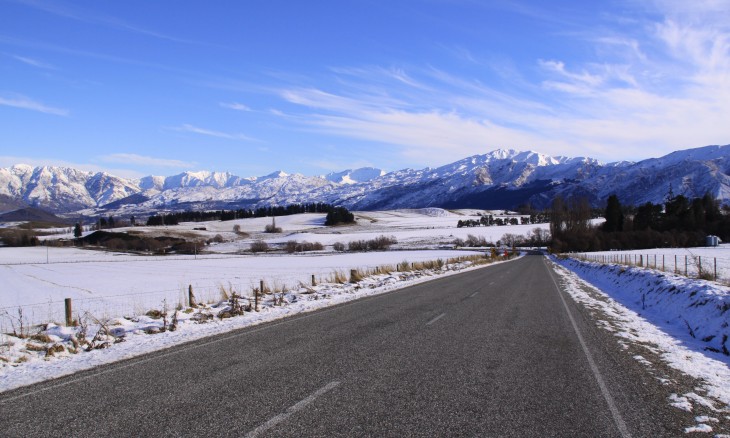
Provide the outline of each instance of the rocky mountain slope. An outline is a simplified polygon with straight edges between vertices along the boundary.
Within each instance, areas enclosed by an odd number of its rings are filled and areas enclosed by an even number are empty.
[[[306,176],[278,171],[265,176],[244,178],[225,172],[186,172],[169,177],[152,176],[130,181],[104,173],[91,173],[68,168],[18,165],[0,170],[0,197],[8,205],[24,205],[43,208],[60,214],[82,210],[86,214],[140,214],[163,209],[179,210],[194,209],[248,208],[306,202],[327,202],[358,210],[435,207],[456,208],[512,208],[528,202],[538,208],[548,206],[556,195],[565,197],[586,196],[595,206],[601,206],[609,195],[615,193],[623,203],[636,205],[646,202],[662,202],[671,187],[674,193],[694,198],[707,192],[730,204],[730,145],[705,147],[674,152],[663,157],[640,161],[604,164],[592,158],[552,157],[532,151],[499,150],[466,158],[438,168],[404,169],[388,173],[372,168],[355,169],[321,176]]]

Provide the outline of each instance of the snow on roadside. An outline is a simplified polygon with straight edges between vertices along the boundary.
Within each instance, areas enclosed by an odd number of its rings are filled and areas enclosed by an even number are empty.
[[[724,419],[730,419],[730,357],[722,353],[723,346],[728,347],[727,337],[730,314],[730,289],[710,282],[689,279],[662,272],[616,265],[607,265],[552,257],[557,273],[561,276],[564,287],[574,300],[587,308],[599,311],[607,320],[596,321],[601,327],[612,332],[626,343],[640,346],[655,354],[668,366],[699,381],[700,386],[684,394],[671,394],[668,401],[671,406],[690,412],[699,406]],[[714,417],[697,416],[697,425],[687,428],[685,432],[711,432]],[[637,354],[636,360],[647,365],[647,359]],[[665,384],[666,379],[656,377]]]
[[[670,334],[685,341],[686,344],[697,350],[721,353],[717,357],[729,363],[730,350],[730,288],[708,281],[687,278],[664,272],[620,265],[578,261],[573,259],[565,259],[558,262],[624,305],[640,314],[648,320],[661,327]]]
[[[168,310],[167,327],[158,315],[116,318],[100,322],[89,315],[82,327],[72,328],[49,324],[45,331],[25,339],[9,336],[0,337],[0,392],[67,375],[80,371],[153,352],[184,343],[246,327],[263,323],[410,286],[484,266],[470,261],[463,261],[438,268],[401,272],[393,272],[373,275],[353,284],[321,284],[313,287],[305,286],[292,290],[265,296],[260,305],[260,312],[244,311],[242,315],[220,318],[221,313],[234,311],[230,300],[194,309],[189,308],[176,312],[172,309]],[[169,330],[174,313],[177,318],[176,330]],[[238,302],[244,307],[252,303],[247,296]],[[86,332],[83,337],[79,332],[86,324]]]

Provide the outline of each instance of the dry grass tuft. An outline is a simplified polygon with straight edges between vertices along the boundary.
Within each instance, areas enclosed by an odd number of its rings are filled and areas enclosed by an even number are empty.
[[[46,343],[50,343],[53,342],[51,338],[47,334],[43,333],[38,333],[33,335],[29,338],[35,341]]]
[[[26,350],[29,351],[37,352],[44,351],[46,350],[46,346],[44,345],[32,343],[28,342],[25,347]]]
[[[343,284],[348,282],[347,276],[346,276],[344,272],[340,271],[333,271],[332,275],[330,277],[330,282],[338,284]]]

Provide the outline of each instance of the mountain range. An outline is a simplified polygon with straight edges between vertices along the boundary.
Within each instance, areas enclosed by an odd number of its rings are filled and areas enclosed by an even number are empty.
[[[254,208],[264,206],[311,202],[323,202],[344,206],[352,210],[373,210],[427,207],[505,209],[528,203],[537,208],[547,207],[558,194],[565,198],[584,196],[595,206],[603,206],[608,195],[617,194],[623,204],[638,205],[647,202],[662,203],[669,191],[689,197],[698,197],[708,192],[725,204],[730,203],[730,145],[704,147],[673,152],[663,157],[633,162],[622,161],[605,164],[593,158],[553,157],[531,151],[499,150],[466,158],[438,168],[404,169],[387,173],[377,168],[352,169],[320,176],[307,176],[279,171],[260,177],[240,177],[227,172],[196,171],[170,176],[150,176],[139,179],[125,179],[102,172],[92,173],[64,167],[33,167],[21,164],[0,169],[0,212],[30,206],[62,214],[101,215],[143,214],[163,210]]]

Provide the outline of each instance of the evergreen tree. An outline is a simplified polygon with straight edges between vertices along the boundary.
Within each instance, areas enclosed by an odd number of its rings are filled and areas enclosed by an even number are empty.
[[[659,204],[656,205],[650,202],[647,202],[637,208],[633,221],[633,228],[636,230],[646,230],[648,229],[659,230],[661,226],[662,214],[661,212],[662,208]]]
[[[82,228],[80,224],[80,223],[77,222],[75,225],[74,230],[74,237],[76,238],[80,238],[82,235]]]
[[[623,231],[623,227],[624,217],[620,203],[617,195],[614,194],[608,197],[607,206],[604,215],[606,221],[603,226],[603,231],[610,232]]]
[[[354,215],[345,208],[343,207],[337,207],[330,210],[327,214],[325,222],[325,225],[328,226],[336,225],[340,223],[355,223]]]

